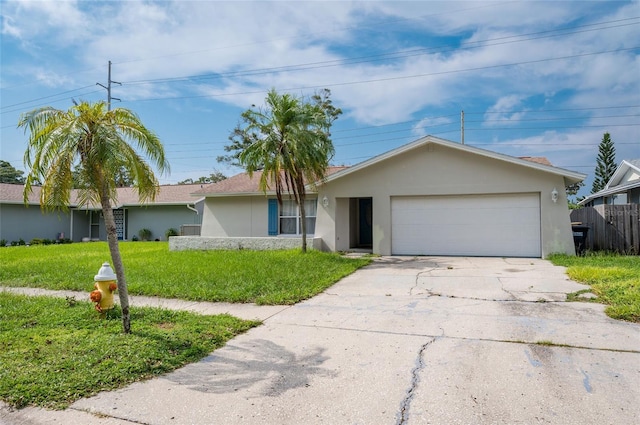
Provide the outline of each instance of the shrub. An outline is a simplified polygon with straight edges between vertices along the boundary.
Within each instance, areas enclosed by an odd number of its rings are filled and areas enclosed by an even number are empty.
[[[152,233],[150,229],[144,228],[139,230],[138,235],[139,235],[141,240],[144,241],[151,239],[151,237]]]
[[[6,239],[0,239],[0,247],[6,247],[8,243]]]
[[[43,240],[39,238],[35,238],[31,240],[29,244],[32,245],[39,245],[43,244]]]
[[[134,242],[135,242],[139,240],[138,237],[134,235],[131,239],[133,243]]]
[[[17,244],[21,246],[27,245],[26,244],[26,242],[21,238],[20,238]]]
[[[46,239],[46,238],[42,240],[42,243],[45,245],[49,245],[53,243],[54,242],[50,239]]]
[[[166,238],[167,240],[172,236],[178,236],[179,234],[178,230],[174,228],[169,228],[165,233]]]

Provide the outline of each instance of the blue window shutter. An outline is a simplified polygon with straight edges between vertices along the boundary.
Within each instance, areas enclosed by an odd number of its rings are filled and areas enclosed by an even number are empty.
[[[278,234],[278,203],[277,199],[268,199],[268,233],[270,236],[274,236]]]

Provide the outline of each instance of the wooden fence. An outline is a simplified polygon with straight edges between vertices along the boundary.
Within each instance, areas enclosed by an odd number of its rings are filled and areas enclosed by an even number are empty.
[[[585,245],[586,250],[603,250],[636,255],[640,254],[640,204],[626,204],[624,205],[600,205],[573,210],[570,215],[572,223],[580,223],[589,227]]]

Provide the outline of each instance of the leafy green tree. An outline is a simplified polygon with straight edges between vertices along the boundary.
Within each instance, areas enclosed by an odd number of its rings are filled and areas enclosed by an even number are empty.
[[[575,196],[584,185],[584,182],[580,181],[580,182],[572,184],[569,185],[565,187],[566,192],[568,196]]]
[[[278,201],[282,206],[282,195],[285,190],[293,197],[300,211],[302,231],[302,251],[306,253],[306,212],[304,207],[306,196],[306,183],[312,184],[324,178],[330,161],[335,151],[330,137],[330,129],[332,124],[343,111],[334,107],[330,99],[330,91],[326,89],[314,95],[309,100],[288,94],[279,94],[273,89],[267,94],[265,107],[249,109],[241,114],[241,121],[230,136],[231,144],[225,147],[225,151],[232,154],[217,159],[245,168],[250,176],[256,171],[262,170],[259,186],[264,193],[274,185]]]
[[[23,176],[24,172],[20,170],[15,169],[10,163],[6,161],[0,160],[0,183],[23,184],[25,180]]]
[[[595,176],[592,187],[591,193],[595,193],[603,189],[614,173],[617,167],[615,160],[615,148],[608,132],[605,132],[599,146],[599,150],[595,172]]]
[[[202,176],[196,180],[194,180],[191,178],[186,179],[177,183],[178,185],[195,184],[199,184],[197,183],[204,184],[215,183],[226,179],[227,177],[222,173],[218,171],[213,172],[215,173],[211,173],[209,177]]]
[[[134,179],[127,171],[123,166],[114,174],[114,180],[116,187],[132,187],[134,184]],[[80,168],[82,164],[76,164],[76,166],[72,172],[73,176],[73,188],[78,189],[82,188],[82,184],[81,177],[82,173]]]
[[[110,252],[117,279],[124,333],[130,333],[130,317],[127,286],[117,238],[116,227],[111,204],[117,200],[116,182],[113,176],[123,169],[133,177],[133,182],[141,202],[154,199],[158,192],[158,181],[148,161],[155,165],[161,173],[169,171],[169,165],[165,158],[164,149],[158,137],[144,126],[136,114],[121,107],[108,112],[105,102],[94,103],[82,102],[65,111],[47,107],[36,109],[21,116],[18,126],[29,132],[28,146],[24,158],[25,165],[30,169],[24,191],[25,204],[35,181],[43,181],[40,203],[44,210],[67,210],[74,182],[73,171],[74,164],[78,163],[79,203],[83,205],[94,203],[101,205],[104,218]]]

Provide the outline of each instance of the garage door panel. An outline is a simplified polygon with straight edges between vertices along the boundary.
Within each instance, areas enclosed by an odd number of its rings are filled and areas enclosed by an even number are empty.
[[[509,194],[505,195],[436,196],[392,198],[392,253],[402,255],[456,255],[540,257],[540,211],[538,194]]]

